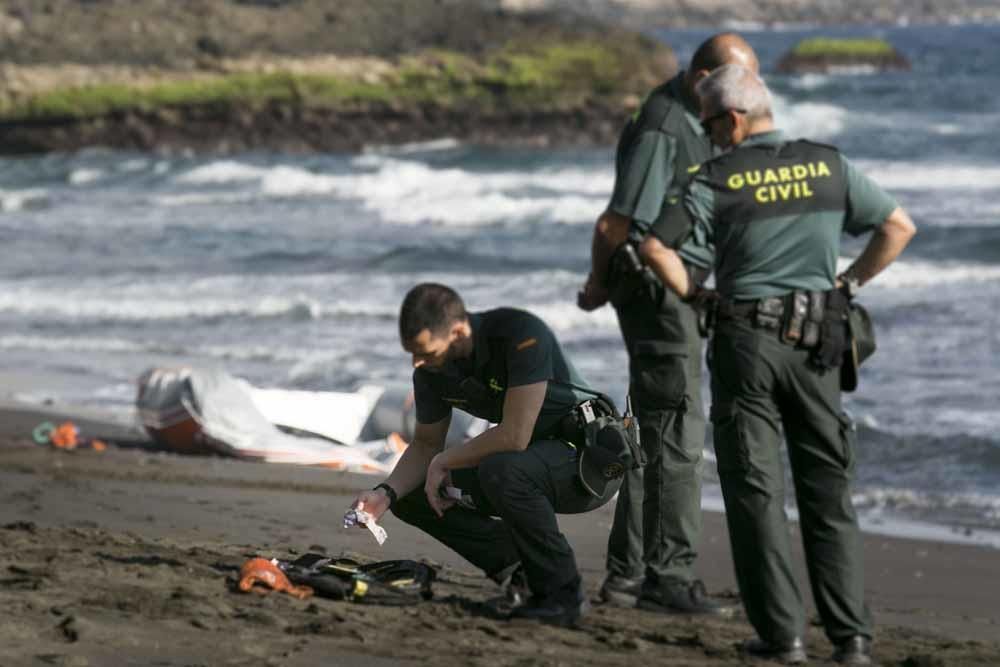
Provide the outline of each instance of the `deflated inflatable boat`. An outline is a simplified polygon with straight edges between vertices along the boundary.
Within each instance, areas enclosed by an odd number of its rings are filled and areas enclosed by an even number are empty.
[[[216,454],[260,461],[314,465],[355,472],[383,474],[392,470],[412,436],[415,420],[412,397],[408,389],[364,386],[353,392],[322,392],[258,388],[219,369],[150,368],[139,377],[136,407],[143,426],[160,446],[184,454]],[[455,412],[449,433],[448,444],[461,442],[487,428],[486,422]]]

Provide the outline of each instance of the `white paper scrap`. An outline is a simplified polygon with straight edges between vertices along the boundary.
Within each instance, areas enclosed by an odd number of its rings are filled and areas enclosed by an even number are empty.
[[[387,533],[383,527],[379,526],[370,514],[362,510],[350,509],[345,513],[343,524],[345,528],[353,527],[362,524],[369,530],[380,546],[384,543],[387,538]]]

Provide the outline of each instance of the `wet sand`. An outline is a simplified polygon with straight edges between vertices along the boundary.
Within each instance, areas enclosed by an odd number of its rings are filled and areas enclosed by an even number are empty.
[[[141,447],[142,434],[125,429],[117,435],[128,446],[96,451],[61,452],[33,444],[27,437],[40,416],[71,414],[0,404],[0,620],[0,665],[231,665],[400,664],[547,665],[551,664],[626,665],[637,661],[676,665],[766,664],[741,657],[735,646],[753,633],[742,614],[730,620],[696,619],[596,606],[577,630],[492,619],[481,604],[500,590],[445,547],[390,516],[383,522],[390,538],[380,549],[367,531],[340,528],[342,513],[357,491],[376,484],[376,478],[309,468],[179,456]],[[867,589],[877,622],[876,655],[882,665],[1000,665],[1000,552],[992,548],[870,536],[866,536]],[[279,593],[262,596],[232,592],[229,584],[243,561],[254,555],[284,558],[309,551],[374,558],[423,558],[441,568],[433,600],[414,607],[381,607],[313,598],[301,601]],[[595,592],[603,575],[603,559],[613,506],[585,515],[559,518],[574,548],[589,591]],[[699,572],[713,592],[736,596],[724,516],[707,511]],[[810,602],[812,624],[806,638],[814,664],[824,664],[830,652]],[[92,414],[92,435],[108,424]],[[800,550],[796,555],[800,582],[806,583]]]

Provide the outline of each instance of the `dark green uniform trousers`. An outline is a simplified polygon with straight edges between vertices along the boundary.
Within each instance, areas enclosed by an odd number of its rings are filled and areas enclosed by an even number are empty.
[[[476,510],[458,506],[452,507],[439,519],[427,501],[422,485],[393,504],[392,511],[397,517],[431,535],[497,580],[518,563],[523,565],[528,584],[533,594],[544,597],[568,588],[576,591],[581,581],[571,547],[559,530],[555,513],[575,514],[590,511],[606,504],[618,489],[618,482],[610,484],[601,499],[588,494],[578,480],[576,449],[558,440],[534,441],[525,451],[497,453],[484,458],[477,468],[452,471],[452,482],[474,499]]]
[[[688,581],[694,579],[693,566],[701,530],[701,466],[705,435],[705,420],[701,397],[701,360],[702,342],[698,333],[696,312],[672,292],[647,285],[615,305],[621,330],[629,353],[630,387],[634,410],[639,420],[642,444],[648,463],[643,469],[627,472],[619,495],[608,545],[607,568],[609,574],[633,578],[644,574],[650,585],[665,579]]]
[[[816,604],[829,639],[836,643],[856,635],[871,636],[871,618],[864,601],[862,540],[850,494],[854,465],[854,429],[851,421],[842,410],[838,371],[819,373],[808,364],[809,352],[781,342],[776,331],[754,328],[748,320],[720,321],[711,346],[712,417],[716,455],[729,528],[736,574],[747,616],[762,640],[782,642],[803,634],[805,621],[802,597],[792,573],[780,445],[783,429],[787,444],[809,578]]]

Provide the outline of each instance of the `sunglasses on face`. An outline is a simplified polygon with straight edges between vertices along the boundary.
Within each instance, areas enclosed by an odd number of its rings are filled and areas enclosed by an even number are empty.
[[[746,113],[746,109],[733,108],[735,109],[726,109],[704,119],[700,123],[706,135],[711,135],[711,131],[712,125],[715,121],[725,117],[731,112],[742,114]]]

